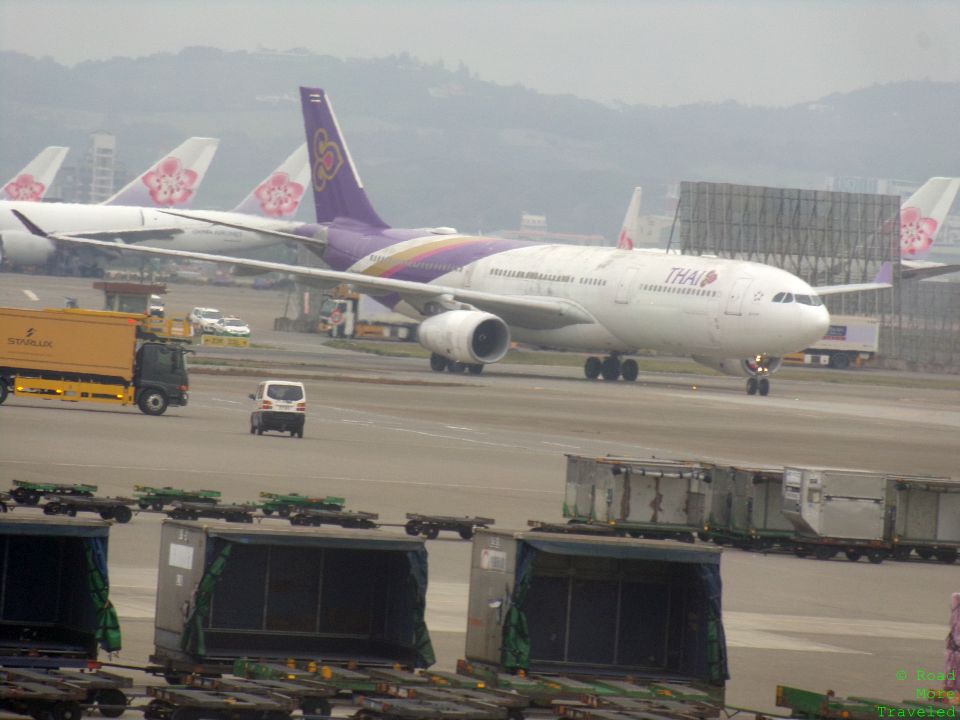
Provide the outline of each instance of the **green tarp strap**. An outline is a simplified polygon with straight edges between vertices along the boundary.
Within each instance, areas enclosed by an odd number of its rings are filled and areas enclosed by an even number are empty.
[[[427,582],[427,554],[424,547],[416,551],[408,552],[407,557],[411,572],[408,577],[407,590],[411,601],[410,605],[413,609],[413,619],[414,641],[417,656],[416,661],[416,666],[425,668],[433,665],[436,660],[425,618]]]
[[[105,651],[114,652],[121,650],[121,633],[117,613],[109,598],[109,585],[106,566],[105,538],[89,538],[84,541],[84,551],[87,568],[87,586],[96,611],[96,641]]]
[[[718,566],[711,566],[703,565],[698,569],[704,587],[706,603],[707,631],[707,639],[706,656],[709,681],[714,684],[722,686],[729,677],[725,633],[722,621],[722,583]]]
[[[527,618],[525,612],[525,603],[532,583],[534,561],[537,551],[528,543],[521,543],[519,547],[515,583],[503,624],[501,650],[501,664],[508,672],[529,669],[530,653],[530,638]]]
[[[184,625],[184,631],[181,637],[181,650],[203,656],[206,650],[203,623],[207,618],[213,593],[220,578],[223,573],[233,545],[229,543],[224,543],[212,562],[208,566],[195,591],[192,605]]]

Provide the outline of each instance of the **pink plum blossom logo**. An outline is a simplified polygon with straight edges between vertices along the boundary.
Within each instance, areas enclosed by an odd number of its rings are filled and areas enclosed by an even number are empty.
[[[5,186],[4,190],[8,199],[22,201],[40,201],[46,188],[44,184],[35,180],[31,174],[21,174]]]
[[[618,241],[617,248],[619,249],[632,250],[634,247],[634,243],[632,239],[626,231],[627,230],[621,230]]]
[[[909,207],[901,210],[901,220],[900,241],[902,258],[913,259],[922,256],[933,245],[933,239],[938,227],[937,221],[932,218],[924,217],[919,209],[914,207]]]
[[[277,217],[291,216],[295,213],[299,205],[304,188],[301,184],[291,181],[288,174],[284,172],[275,172],[253,192],[255,196],[259,201],[261,208],[266,215]]]
[[[329,140],[326,130],[319,128],[314,136],[314,150],[313,183],[315,191],[322,192],[325,188],[326,184],[334,178],[344,163],[342,151],[336,143]]]
[[[716,281],[718,277],[717,273],[713,270],[711,270],[705,275],[704,275],[699,284],[701,288],[711,284]]]
[[[175,157],[168,157],[159,163],[155,168],[144,175],[142,181],[146,186],[155,205],[162,206],[173,206],[186,203],[190,199],[194,192],[193,186],[197,183],[198,175],[195,171],[183,167],[179,159]]]

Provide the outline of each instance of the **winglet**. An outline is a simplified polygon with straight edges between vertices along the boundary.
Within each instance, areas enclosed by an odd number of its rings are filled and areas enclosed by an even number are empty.
[[[21,212],[15,209],[10,210],[30,232],[33,235],[49,239],[50,235],[43,230]]]
[[[892,284],[893,280],[893,264],[888,261],[883,263],[873,280],[874,283]]]

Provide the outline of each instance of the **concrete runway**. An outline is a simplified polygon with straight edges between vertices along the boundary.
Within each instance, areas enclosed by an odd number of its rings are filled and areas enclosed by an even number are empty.
[[[218,489],[228,501],[254,500],[261,490],[343,495],[350,509],[376,511],[384,522],[401,522],[406,512],[490,516],[502,527],[525,528],[528,519],[560,521],[566,453],[615,454],[770,464],[824,465],[960,477],[960,380],[944,391],[775,379],[771,397],[746,397],[741,379],[674,375],[652,375],[635,384],[586,382],[575,367],[498,366],[478,377],[431,374],[424,361],[359,355],[323,347],[321,338],[271,332],[272,318],[283,313],[284,293],[172,285],[167,308],[185,313],[194,305],[208,305],[239,314],[253,324],[254,342],[270,346],[243,352],[278,364],[246,377],[193,372],[190,405],[154,419],[131,409],[10,399],[0,410],[0,489],[14,479],[95,483],[102,495],[129,495],[134,484]],[[773,711],[776,684],[893,699],[915,697],[916,680],[897,680],[897,671],[942,670],[950,593],[960,591],[959,567],[932,563],[818,561],[729,550],[723,554],[724,605],[731,673],[727,695],[729,704]],[[112,592],[124,630],[123,662],[143,663],[152,648],[152,620],[161,515],[146,513],[112,529],[110,561]],[[463,651],[469,545],[446,533],[428,544],[431,570],[428,619],[441,667],[451,668]],[[284,370],[305,378],[310,406],[305,439],[248,434],[248,396],[259,379]],[[61,307],[63,295],[77,296],[86,307],[100,307],[100,294],[81,281],[2,274],[0,278],[0,306]]]

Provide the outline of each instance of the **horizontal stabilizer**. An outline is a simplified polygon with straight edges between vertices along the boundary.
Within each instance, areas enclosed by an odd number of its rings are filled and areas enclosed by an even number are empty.
[[[865,283],[825,286],[813,287],[819,296],[842,294],[856,292],[881,290],[892,288],[892,284],[879,282],[873,282],[869,283]]]

